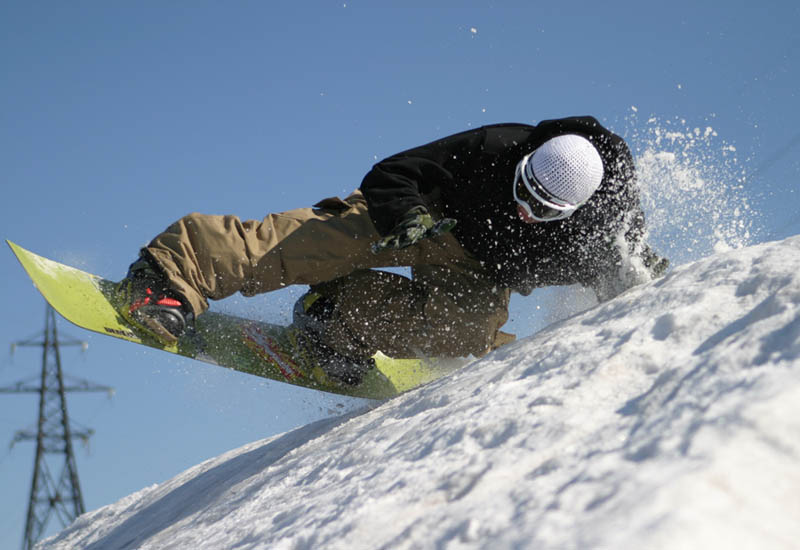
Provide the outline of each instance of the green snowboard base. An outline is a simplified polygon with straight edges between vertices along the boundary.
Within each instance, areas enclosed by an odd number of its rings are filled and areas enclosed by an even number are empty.
[[[34,254],[7,240],[12,250],[38,289],[50,305],[65,318],[80,327],[120,339],[161,349],[168,352],[258,376],[327,392],[364,398],[385,399],[432,381],[465,364],[466,360],[394,359],[379,353],[375,356],[376,368],[369,371],[359,386],[347,386],[328,379],[318,366],[304,364],[298,360],[290,328],[209,311],[197,317],[194,330],[188,331],[174,346],[164,346],[151,338],[137,333],[118,312],[114,305],[114,282]]]

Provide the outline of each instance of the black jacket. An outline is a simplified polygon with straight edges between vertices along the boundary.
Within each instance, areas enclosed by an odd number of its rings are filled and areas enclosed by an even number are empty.
[[[454,234],[465,249],[480,260],[496,283],[524,293],[538,286],[577,284],[594,286],[598,279],[610,276],[622,258],[614,242],[619,234],[627,241],[630,251],[642,239],[644,224],[631,154],[623,139],[607,130],[595,118],[586,116],[544,121],[535,126],[520,124],[491,125],[453,135],[392,156],[376,164],[363,180],[361,189],[368,203],[369,212],[378,231],[386,235],[413,206],[428,206],[434,198],[443,215],[458,220]],[[601,154],[605,175],[596,193],[567,220],[526,225],[518,216],[512,191],[515,169],[521,158],[550,138],[565,134],[579,134],[591,140]]]

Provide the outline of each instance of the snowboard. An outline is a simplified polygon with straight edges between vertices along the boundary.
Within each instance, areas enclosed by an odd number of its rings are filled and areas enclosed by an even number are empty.
[[[464,365],[467,360],[451,359],[397,359],[388,357],[378,352],[374,357],[376,366],[368,371],[361,383],[355,386],[346,385],[328,378],[318,366],[306,363],[297,347],[292,328],[210,311],[198,316],[192,328],[186,331],[176,344],[168,346],[138,332],[117,312],[115,282],[37,255],[11,242],[6,241],[44,298],[65,319],[82,328],[133,343],[150,346],[171,353],[281,382],[337,394],[374,399],[386,399],[432,381]]]

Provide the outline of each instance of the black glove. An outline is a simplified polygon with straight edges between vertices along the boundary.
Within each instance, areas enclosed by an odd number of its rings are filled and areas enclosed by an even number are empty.
[[[667,258],[659,256],[649,245],[645,245],[644,249],[641,255],[645,267],[649,270],[653,279],[659,278],[665,273],[669,266],[669,261]]]
[[[454,218],[444,218],[435,222],[424,206],[417,206],[410,210],[389,234],[372,244],[372,253],[377,254],[386,249],[402,249],[412,245],[423,239],[433,237],[451,231],[457,222]]]

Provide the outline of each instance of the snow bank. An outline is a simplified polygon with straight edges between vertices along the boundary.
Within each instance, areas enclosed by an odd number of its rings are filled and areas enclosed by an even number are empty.
[[[495,353],[445,379],[360,413],[322,421],[236,450],[206,462],[162,484],[80,517],[71,527],[42,544],[41,549],[143,549],[498,548],[797,548],[800,528],[800,236],[783,241],[727,252],[676,269],[665,278],[633,290]]]

